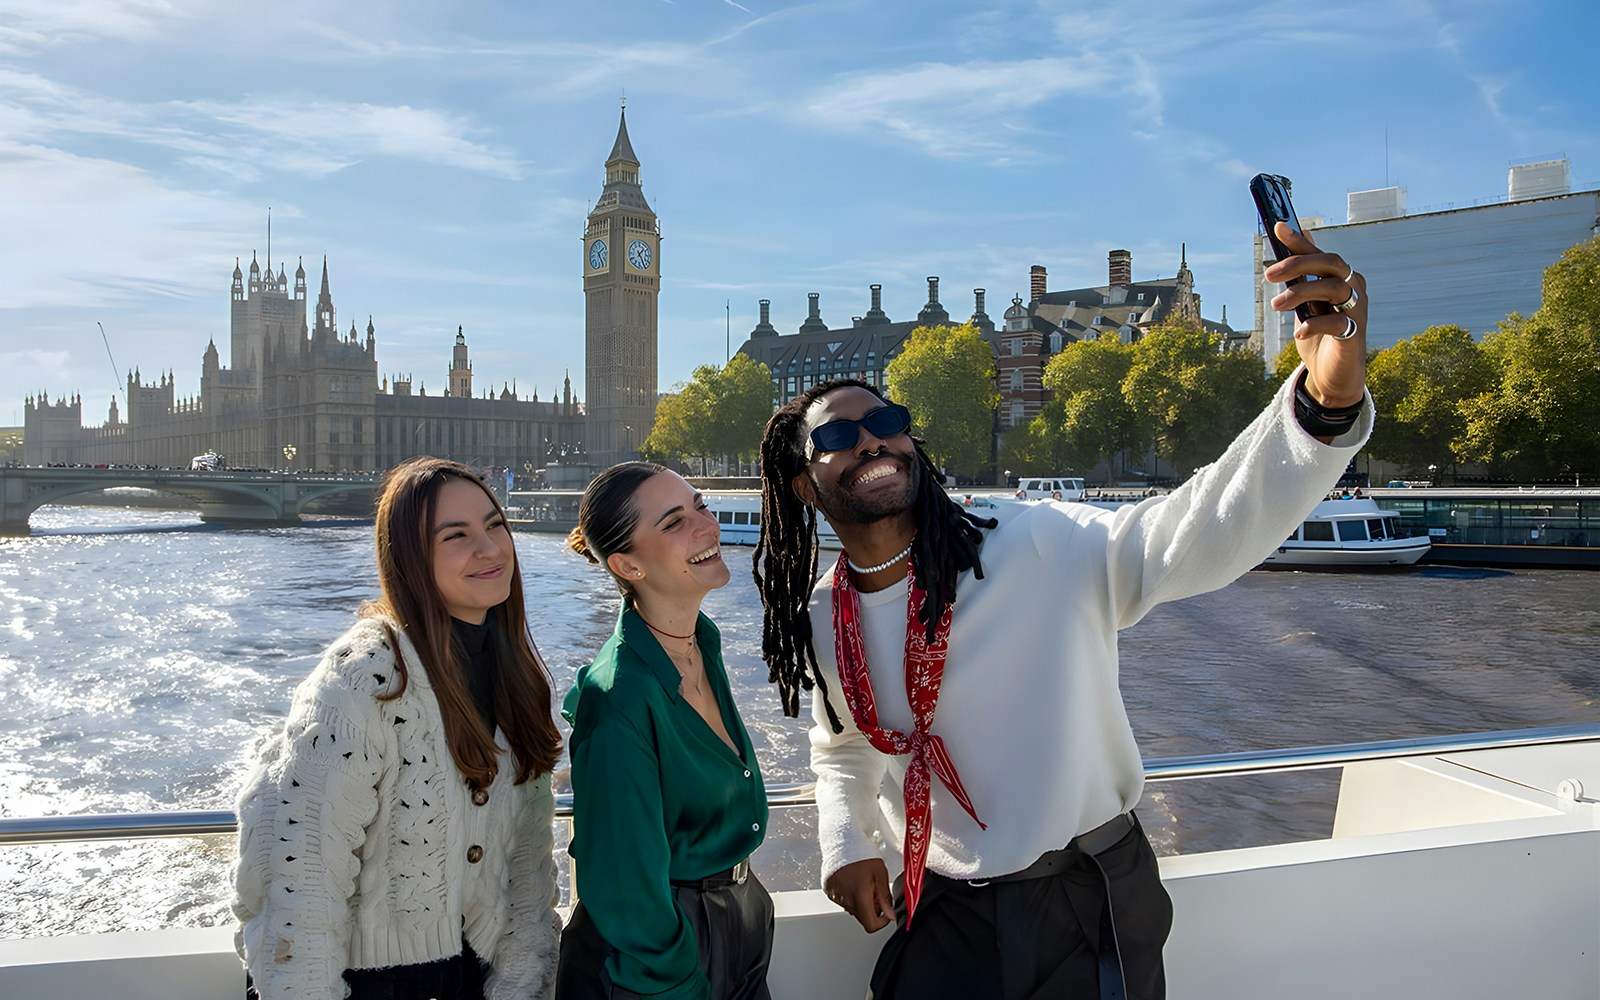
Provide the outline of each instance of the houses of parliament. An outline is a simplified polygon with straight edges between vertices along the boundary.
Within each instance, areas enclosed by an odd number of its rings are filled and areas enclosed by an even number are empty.
[[[251,259],[247,274],[237,263],[232,275],[228,365],[213,338],[203,351],[199,395],[180,398],[170,370],[146,383],[137,368],[127,376],[125,414],[113,398],[103,425],[84,426],[81,396],[50,399],[44,394],[24,400],[24,464],[118,464],[187,467],[194,456],[215,451],[232,467],[334,471],[382,471],[420,453],[447,456],[477,467],[507,467],[517,471],[563,463],[580,475],[622,459],[642,442],[652,423],[657,390],[656,349],[660,230],[639,186],[639,166],[622,117],[606,169],[605,186],[586,222],[582,251],[588,407],[574,397],[568,377],[559,396],[520,398],[506,381],[483,392],[477,388],[464,330],[457,327],[444,394],[430,396],[409,377],[379,377],[375,322],[339,330],[325,259],[313,310],[302,263],[290,279],[283,267]]]

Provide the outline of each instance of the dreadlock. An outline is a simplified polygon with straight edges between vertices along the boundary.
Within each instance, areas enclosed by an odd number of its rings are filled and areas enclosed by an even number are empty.
[[[800,691],[821,687],[830,724],[836,733],[842,731],[817,663],[808,607],[818,565],[817,510],[798,499],[790,483],[810,466],[801,432],[808,409],[818,398],[835,389],[858,386],[883,399],[878,389],[858,379],[835,379],[811,387],[776,411],[767,426],[760,450],[762,486],[761,526],[752,571],[764,608],[762,653],[769,666],[769,682],[777,683],[785,716],[798,716]],[[944,477],[928,456],[920,438],[912,438],[921,473],[913,502],[918,526],[910,556],[917,581],[928,594],[918,614],[931,642],[939,620],[955,599],[957,577],[968,568],[983,579],[979,550],[983,537],[980,528],[994,528],[997,520],[975,516],[950,499],[942,488]]]

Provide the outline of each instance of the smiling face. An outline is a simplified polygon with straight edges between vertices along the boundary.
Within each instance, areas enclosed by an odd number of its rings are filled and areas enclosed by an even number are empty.
[[[515,564],[514,545],[508,525],[492,500],[476,483],[453,477],[439,489],[431,529],[432,570],[436,587],[451,617],[475,624],[483,623],[487,610],[508,600]]]
[[[709,513],[700,494],[678,474],[665,470],[643,481],[632,496],[638,515],[628,551],[613,553],[607,561],[609,568],[635,590],[675,600],[697,599],[729,582],[730,572],[720,555],[720,530],[715,516]]]
[[[802,499],[815,504],[832,524],[867,524],[906,512],[914,502],[921,472],[912,439],[906,431],[880,439],[862,426],[852,447],[837,451],[818,452],[809,444],[812,430],[839,419],[860,420],[868,413],[884,406],[884,402],[869,390],[852,386],[830,391],[813,402],[800,429],[802,446],[813,456],[806,472],[796,477],[791,485]]]

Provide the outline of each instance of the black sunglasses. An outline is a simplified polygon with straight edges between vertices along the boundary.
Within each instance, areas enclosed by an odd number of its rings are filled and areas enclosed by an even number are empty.
[[[810,441],[818,452],[832,452],[853,448],[858,442],[860,429],[864,428],[875,437],[885,439],[906,432],[910,425],[910,415],[906,406],[890,403],[873,410],[860,419],[837,419],[819,426],[810,432]]]

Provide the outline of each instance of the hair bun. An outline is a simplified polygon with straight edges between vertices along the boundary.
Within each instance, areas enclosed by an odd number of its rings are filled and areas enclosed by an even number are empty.
[[[566,540],[567,547],[574,552],[582,556],[591,564],[598,564],[599,560],[589,548],[581,527],[574,527],[569,533]]]

